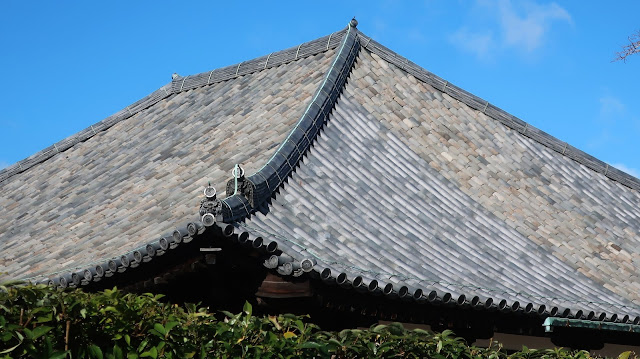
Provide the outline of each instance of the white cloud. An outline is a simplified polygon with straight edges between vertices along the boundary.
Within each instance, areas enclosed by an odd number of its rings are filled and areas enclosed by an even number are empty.
[[[637,178],[640,178],[640,170],[628,167],[625,165],[621,163],[613,163],[612,166]]]
[[[532,52],[541,46],[546,35],[549,31],[553,22],[556,21],[572,23],[572,19],[568,12],[556,3],[542,5],[531,2],[521,2],[522,8],[520,12],[515,8],[510,0],[502,0],[498,2],[499,18],[502,31],[503,43],[507,46],[519,48],[527,52]]]
[[[474,15],[479,14],[488,18],[493,18],[492,24],[486,25],[495,29],[496,34],[494,37],[494,31],[486,27],[478,30],[471,30],[465,25],[449,36],[449,40],[464,51],[475,53],[480,58],[488,58],[492,52],[498,49],[516,49],[526,53],[532,53],[544,44],[553,23],[560,22],[573,23],[569,12],[554,2],[549,4],[541,4],[531,1],[516,2],[517,6],[509,0],[477,0],[477,7],[470,10]]]
[[[467,27],[463,27],[451,35],[450,34],[449,40],[463,50],[475,54],[478,58],[485,59],[489,58],[492,50],[495,46],[495,43],[493,39],[493,35],[491,31],[479,32],[472,32]]]

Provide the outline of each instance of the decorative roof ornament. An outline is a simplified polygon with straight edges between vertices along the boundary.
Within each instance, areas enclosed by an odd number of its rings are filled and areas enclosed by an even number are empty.
[[[207,227],[214,225],[218,221],[222,221],[222,202],[217,198],[217,194],[215,188],[209,183],[204,192],[205,198],[201,202],[199,213],[200,213],[202,223]]]
[[[209,183],[207,187],[204,190],[204,194],[207,199],[212,201],[217,199],[217,193],[215,188]]]
[[[174,80],[180,77],[180,75],[176,72],[174,72],[171,77],[172,79],[173,80]]]
[[[238,164],[237,163],[234,167],[234,168],[232,171],[232,176],[237,179],[244,179],[244,169]]]
[[[255,186],[249,181],[245,177],[245,172],[243,168],[237,163],[232,171],[232,177],[227,183],[226,190],[227,196],[231,196],[239,194],[244,196],[249,202],[252,207],[255,205],[253,195]]]
[[[358,22],[355,17],[355,15],[350,22],[351,27],[352,27],[356,28],[358,24]]]

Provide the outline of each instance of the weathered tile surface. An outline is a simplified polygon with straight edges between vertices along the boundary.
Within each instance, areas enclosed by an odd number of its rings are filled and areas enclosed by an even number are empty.
[[[196,215],[202,190],[209,182],[223,192],[234,164],[242,163],[247,171],[254,171],[264,163],[304,111],[304,106],[318,87],[335,54],[334,49],[323,53],[226,81],[176,94],[51,158],[0,183],[0,272],[8,272],[10,278],[25,278],[79,267],[125,253],[174,229]]]
[[[640,213],[637,180],[617,182],[597,160],[588,158],[581,164],[561,153],[576,151],[560,141],[536,134],[525,137],[527,124],[486,104],[494,119],[482,113],[477,97],[461,102],[446,93],[447,85],[436,89],[410,66],[409,62],[383,50],[362,51],[328,123],[283,189],[277,191],[266,215],[257,213],[240,226],[278,241],[281,249],[297,258],[317,257],[317,270],[325,268],[380,282],[457,294],[480,295],[497,299],[622,314],[640,315]],[[0,183],[0,246],[0,272],[9,272],[14,279],[76,268],[124,253],[167,232],[196,215],[202,188],[209,181],[218,189],[224,188],[234,164],[241,162],[249,175],[262,166],[291,130],[319,86],[337,51],[330,51],[236,78],[241,66],[219,71],[230,80],[176,94],[51,158]],[[211,74],[200,74],[179,83],[197,86]],[[313,44],[330,49],[331,38]],[[249,70],[262,66],[263,61],[254,61]]]
[[[637,191],[624,186],[524,136],[424,83],[375,55],[363,50],[332,118],[300,167],[275,199],[269,213],[256,215],[246,222],[246,228],[278,239],[284,247],[300,258],[317,256],[320,266],[373,279],[466,294],[480,294],[524,303],[547,304],[607,312],[628,313],[638,314],[640,303],[640,279],[638,275],[640,252],[640,196]]]

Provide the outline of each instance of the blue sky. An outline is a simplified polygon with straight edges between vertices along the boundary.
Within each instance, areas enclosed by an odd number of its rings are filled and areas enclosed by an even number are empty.
[[[638,176],[640,172],[640,105],[637,95],[640,84],[640,55],[633,56],[625,63],[611,61],[629,35],[640,28],[640,2],[636,1],[518,1],[496,0],[442,1],[343,1],[239,2],[89,1],[41,2],[8,0],[0,3],[0,65],[4,73],[0,90],[0,168],[16,162],[103,119],[168,83],[173,72],[183,75],[193,74],[236,63],[300,44],[341,29],[356,15],[361,31],[428,70],[547,132],[602,160]]]

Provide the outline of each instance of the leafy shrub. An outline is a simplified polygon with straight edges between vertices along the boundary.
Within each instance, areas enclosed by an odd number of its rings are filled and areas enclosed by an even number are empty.
[[[139,295],[122,293],[116,289],[95,293],[86,293],[80,290],[59,291],[45,286],[0,286],[0,358],[285,358],[470,358],[590,358],[585,351],[573,352],[562,350],[524,350],[508,356],[497,343],[490,348],[469,347],[451,332],[433,333],[417,329],[409,332],[399,324],[377,325],[367,330],[350,329],[339,332],[323,332],[316,325],[305,322],[305,317],[290,315],[257,317],[252,315],[252,306],[247,302],[242,313],[236,314],[225,312],[215,315],[192,304],[181,306],[163,303],[159,295],[147,294]]]

